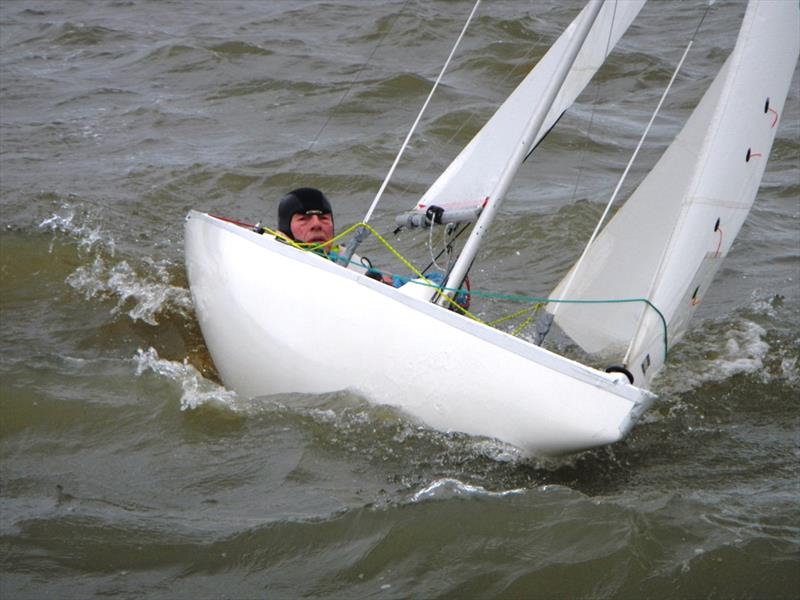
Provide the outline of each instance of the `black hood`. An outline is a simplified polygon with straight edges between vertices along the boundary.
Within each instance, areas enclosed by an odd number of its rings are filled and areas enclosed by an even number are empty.
[[[278,210],[278,229],[288,237],[294,239],[291,230],[291,223],[292,217],[296,214],[332,214],[332,209],[330,203],[322,192],[314,188],[299,188],[290,192],[280,200]]]

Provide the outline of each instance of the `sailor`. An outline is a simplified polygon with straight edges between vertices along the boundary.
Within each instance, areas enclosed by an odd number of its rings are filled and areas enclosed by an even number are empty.
[[[331,204],[321,191],[313,188],[299,188],[288,193],[280,201],[278,207],[278,230],[291,240],[304,243],[322,243],[326,242],[334,237],[334,223]],[[330,252],[330,245],[323,247],[326,254]]]
[[[313,188],[300,188],[291,191],[280,200],[278,207],[278,230],[288,238],[301,243],[322,244],[334,238],[334,223],[331,204],[320,190]],[[373,268],[369,260],[365,258],[354,256],[352,261],[358,269],[362,271],[369,277],[393,285],[395,279],[390,275],[384,274]],[[325,255],[333,260],[337,260],[338,256],[344,251],[341,247],[333,248],[330,243],[321,248]]]
[[[312,244],[323,244],[334,238],[334,222],[331,204],[320,190],[313,188],[298,188],[285,195],[280,201],[278,207],[278,231],[288,238],[297,242]],[[368,258],[354,255],[351,260],[351,266],[363,273],[368,277],[398,288],[407,282],[408,278],[384,273],[374,268]],[[343,247],[333,248],[331,243],[320,248],[327,258],[336,261],[344,251]],[[470,304],[469,283],[467,282],[467,289],[459,292],[455,298],[456,304],[467,310]],[[437,273],[430,273],[426,276],[432,283],[441,284],[444,280],[444,275]]]

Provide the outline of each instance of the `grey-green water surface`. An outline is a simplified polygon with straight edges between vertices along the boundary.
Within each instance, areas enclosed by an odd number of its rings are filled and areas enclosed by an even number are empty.
[[[661,400],[627,441],[560,461],[526,460],[498,442],[428,431],[400,415],[347,393],[241,399],[220,384],[195,321],[183,265],[182,219],[191,207],[274,226],[276,199],[296,185],[320,186],[333,200],[340,229],[363,217],[470,9],[470,2],[373,1],[7,1],[0,4],[0,593],[3,598],[410,598],[793,598],[800,592],[799,386],[800,382],[800,94],[795,76],[757,202],[686,339],[654,386]],[[707,3],[651,1],[596,79],[521,171],[472,272],[473,287],[497,293],[546,295],[581,250]],[[409,208],[579,10],[571,1],[485,2],[374,218],[380,231],[389,232],[395,214]],[[623,192],[630,192],[680,127],[732,47],[744,8],[740,1],[715,3]],[[407,236],[398,245],[418,262],[428,257],[423,237]],[[390,255],[375,244],[364,249],[376,263],[393,268]],[[511,309],[483,300],[475,310],[488,319]],[[335,319],[336,307],[320,289],[320,313]]]

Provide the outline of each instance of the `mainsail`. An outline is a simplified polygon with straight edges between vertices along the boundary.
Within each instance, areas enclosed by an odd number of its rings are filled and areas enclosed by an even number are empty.
[[[483,127],[420,199],[415,208],[416,212],[423,213],[432,205],[461,214],[472,211],[475,215],[489,203],[498,202],[503,199],[496,194],[502,178],[522,142],[525,146],[523,158],[537,145],[584,88],[643,6],[645,0],[607,1],[601,6],[584,42],[564,82],[538,131],[527,140],[523,140],[522,127],[536,110],[569,47],[573,37],[583,22],[592,17],[593,3],[587,5]]]
[[[794,1],[752,1],[748,6],[736,46],[678,136],[642,183],[595,240],[575,274],[571,270],[551,294],[556,299],[647,299],[651,303],[551,304],[548,308],[558,325],[587,352],[616,356],[633,375],[635,384],[645,388],[664,362],[668,348],[683,335],[687,322],[696,309],[751,208],[766,165],[800,49],[800,9]]]

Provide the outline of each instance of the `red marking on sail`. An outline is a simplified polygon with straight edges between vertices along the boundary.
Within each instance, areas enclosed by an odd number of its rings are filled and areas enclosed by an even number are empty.
[[[767,109],[773,114],[773,121],[771,127],[771,129],[775,127],[778,121],[779,117],[778,112],[771,108]]]

